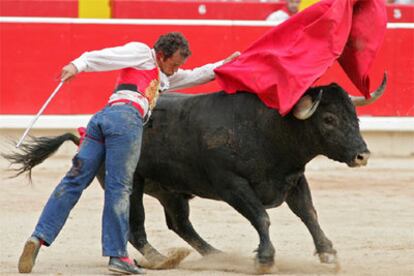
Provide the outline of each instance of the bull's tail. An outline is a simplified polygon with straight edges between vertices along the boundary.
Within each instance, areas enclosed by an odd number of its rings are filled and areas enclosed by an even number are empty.
[[[16,169],[12,169],[17,173],[12,177],[16,177],[28,171],[28,178],[31,179],[31,172],[34,167],[41,163],[55,153],[64,142],[70,140],[79,146],[80,139],[72,133],[66,133],[60,136],[48,137],[31,137],[31,141],[21,144],[19,148],[21,151],[16,151],[9,154],[1,154],[6,159],[13,165],[17,165]]]

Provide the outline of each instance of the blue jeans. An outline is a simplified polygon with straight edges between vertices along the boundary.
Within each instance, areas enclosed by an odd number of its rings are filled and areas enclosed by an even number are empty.
[[[55,189],[44,208],[33,235],[45,241],[48,246],[53,242],[65,223],[71,210],[79,199],[84,189],[90,185],[101,165],[105,160],[105,198],[102,227],[102,237],[103,255],[117,257],[128,256],[127,247],[129,232],[129,221],[130,195],[132,191],[133,177],[139,159],[141,147],[143,126],[141,116],[135,108],[129,104],[108,106],[93,116],[87,125],[87,135],[78,152],[73,159],[73,166]]]

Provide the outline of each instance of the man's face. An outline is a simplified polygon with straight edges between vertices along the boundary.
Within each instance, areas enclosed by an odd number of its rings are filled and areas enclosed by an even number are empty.
[[[301,3],[301,0],[288,0],[287,3],[287,7],[290,12],[294,14],[298,12],[300,3]]]
[[[183,58],[180,54],[178,49],[171,57],[167,58],[165,58],[164,54],[160,51],[157,55],[157,63],[160,69],[165,75],[170,76],[177,72],[180,67],[186,62],[186,58]]]

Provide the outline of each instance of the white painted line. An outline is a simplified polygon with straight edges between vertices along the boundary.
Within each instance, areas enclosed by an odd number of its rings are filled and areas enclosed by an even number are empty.
[[[44,17],[43,17],[0,17],[0,23],[41,23],[64,24],[99,24],[122,25],[172,25],[195,26],[250,26],[254,27],[261,26],[274,26],[276,22],[260,20],[205,20],[183,19],[97,19],[75,18]],[[387,29],[414,29],[414,23],[387,23]]]
[[[406,132],[414,132],[414,117],[376,117],[362,116],[358,119],[360,119],[360,129],[363,131],[375,132],[375,131]]]
[[[196,26],[274,26],[275,22],[252,20],[205,20],[183,19],[97,19],[75,18],[32,17],[0,17],[0,22],[9,23],[43,23],[66,24],[99,24],[122,25],[173,25]]]
[[[387,23],[387,29],[414,29],[414,23]]]
[[[92,115],[42,115],[32,129],[75,129],[79,127],[86,127],[87,124]],[[35,115],[0,115],[0,129],[21,129],[25,128]]]
[[[414,132],[414,117],[378,117],[360,116],[360,127],[362,131],[373,132],[379,131],[380,132],[388,131],[393,132]],[[42,115],[34,127],[34,129],[75,129],[79,127],[86,127],[87,124],[92,115]],[[33,116],[29,115],[0,115],[0,129],[25,129]]]

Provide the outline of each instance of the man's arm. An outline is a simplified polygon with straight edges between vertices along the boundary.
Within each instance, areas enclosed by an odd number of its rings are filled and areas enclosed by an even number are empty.
[[[66,81],[74,77],[78,72],[87,72],[110,71],[130,67],[142,67],[142,69],[151,69],[153,66],[153,62],[151,58],[151,49],[145,44],[136,42],[132,42],[122,46],[107,48],[100,50],[86,52],[69,64],[63,67],[61,77],[62,81]]]
[[[208,82],[214,80],[215,76],[214,71],[215,68],[223,64],[223,61],[221,61],[211,64],[207,64],[203,66],[192,69],[187,70],[179,69],[176,73],[172,75],[169,79],[170,86],[167,91],[172,90],[176,90],[195,86],[203,84]]]
[[[209,64],[189,70],[180,69],[173,75],[169,78],[170,86],[167,91],[182,89],[204,84],[215,79],[214,69],[232,60],[240,55],[240,52],[236,52],[223,60],[215,63]]]

